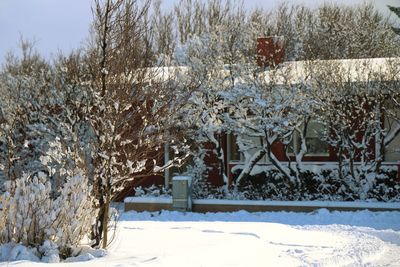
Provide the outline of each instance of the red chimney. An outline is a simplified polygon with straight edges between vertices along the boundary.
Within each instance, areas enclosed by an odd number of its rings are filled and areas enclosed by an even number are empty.
[[[263,37],[257,38],[257,62],[258,66],[263,67],[274,67],[283,62],[285,52],[284,49],[284,40],[283,36],[276,36],[272,37]]]

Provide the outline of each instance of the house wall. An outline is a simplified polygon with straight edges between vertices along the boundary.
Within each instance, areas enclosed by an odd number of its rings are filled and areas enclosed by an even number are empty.
[[[232,135],[228,135],[227,150],[227,159],[228,157],[227,166],[227,173],[231,182],[233,178],[232,168],[237,165],[243,165],[245,161],[243,154],[238,157],[237,147],[235,150],[233,147],[236,140]],[[313,166],[315,167],[332,164],[337,164],[337,158],[336,153],[331,146],[329,149],[329,155],[306,155],[303,159],[303,164],[307,165],[309,170]],[[393,140],[388,148],[386,148],[384,156],[384,162],[387,162],[387,164],[395,164],[397,167],[397,162],[400,161],[400,135]],[[287,159],[283,151],[283,144],[278,143],[273,146],[273,152],[278,160],[286,164]],[[271,166],[270,162],[265,155],[257,164],[257,166]],[[261,143],[259,138],[251,137],[246,137],[245,139],[254,142],[252,143],[260,147]],[[258,150],[255,148],[248,151],[250,156]],[[385,120],[385,127],[387,127],[389,122]],[[291,157],[291,161],[295,161],[294,157]],[[373,149],[373,143],[371,143],[371,149]]]

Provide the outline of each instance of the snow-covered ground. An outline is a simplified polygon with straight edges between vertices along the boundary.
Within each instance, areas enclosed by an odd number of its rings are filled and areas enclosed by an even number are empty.
[[[237,212],[233,213],[210,213],[206,214],[169,212],[144,213],[131,212],[123,213],[117,229],[116,236],[106,256],[83,262],[57,264],[57,266],[180,266],[373,266],[400,266],[400,212],[371,212],[367,211],[351,212],[328,212],[325,208],[313,213],[264,212],[260,213]],[[25,266],[48,266],[49,264],[20,261],[0,265]]]

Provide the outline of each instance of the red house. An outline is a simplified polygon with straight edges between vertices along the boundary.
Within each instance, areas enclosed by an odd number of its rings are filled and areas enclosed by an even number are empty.
[[[291,62],[283,62],[284,56],[283,37],[266,37],[257,39],[257,50],[258,54],[256,59],[259,66],[265,67],[267,73],[269,68],[282,68],[292,75],[293,82],[304,79],[306,75],[305,70],[307,64],[314,64],[323,66],[325,64],[338,64],[348,68],[355,82],[361,82],[364,77],[361,66],[368,64],[375,70],[379,72],[384,72],[387,68],[385,59],[380,58],[368,59],[325,60],[310,62],[305,62],[301,61]],[[303,158],[302,162],[310,168],[317,167],[326,164],[333,164],[337,162],[337,151],[321,139],[318,134],[321,126],[317,122],[311,121],[309,124],[306,139],[308,150],[307,154]],[[244,158],[237,146],[235,136],[230,134],[222,134],[221,139],[222,148],[224,151],[225,173],[233,182],[233,169],[240,165],[244,165]],[[219,169],[219,162],[216,155],[212,152],[213,148],[212,144],[206,144],[209,152],[205,159],[205,163],[209,166],[208,178],[211,183],[218,186],[223,184]],[[383,149],[383,165],[399,166],[400,158],[400,134],[389,144],[391,145]],[[272,146],[272,151],[276,158],[283,163],[288,161],[287,155],[284,150],[284,146],[278,142]],[[170,184],[173,173],[167,170],[164,174],[164,183],[167,187]],[[271,163],[265,155],[257,164],[259,166],[270,166]],[[380,148],[373,142],[368,145],[372,156]],[[157,179],[154,177],[146,180],[146,184],[156,183],[162,183],[160,175]],[[298,137],[294,136],[292,143],[292,149],[296,150],[300,145]],[[391,122],[382,114],[381,122],[384,126],[388,126]],[[168,146],[165,146],[165,154],[164,161],[169,162],[169,155]]]
[[[316,62],[305,62],[301,61],[293,62],[283,62],[284,54],[283,37],[267,37],[257,39],[257,64],[263,67],[282,68],[286,70],[285,73],[291,73],[294,81],[304,79],[306,66],[308,64],[315,64],[317,67],[332,64],[339,65],[348,71],[353,83],[369,81],[375,77],[372,73],[367,73],[367,68],[361,66],[368,66],[368,71],[373,71],[380,74],[385,73],[390,68],[387,63],[388,60],[396,60],[396,64],[400,64],[397,59],[386,59],[382,58],[364,59],[324,60]],[[315,121],[309,121],[306,139],[308,151],[302,160],[304,165],[308,165],[308,169],[328,164],[337,164],[338,159],[336,149],[320,139],[318,132],[321,131],[321,125]],[[230,134],[226,134],[221,137],[221,142],[224,153],[226,175],[233,181],[233,170],[237,169],[240,165],[245,165],[244,156],[240,152],[236,143],[236,137]],[[390,144],[382,150],[378,144],[373,141],[368,144],[368,149],[370,152],[370,157],[374,158],[378,148],[383,156],[382,165],[394,166],[399,168],[398,174],[400,179],[400,133]],[[210,152],[205,160],[210,169],[208,177],[211,182],[216,185],[222,185],[222,181],[218,169],[219,163],[217,157],[212,153],[210,148]],[[272,152],[279,161],[284,164],[289,160],[294,162],[294,155],[288,157],[284,150],[285,149],[282,143],[277,142],[272,148]],[[394,123],[382,113],[381,122],[385,129]],[[297,150],[301,144],[299,138],[295,135],[292,141],[292,149]],[[259,166],[270,166],[271,163],[265,155],[257,164]],[[257,144],[257,139],[253,141]]]

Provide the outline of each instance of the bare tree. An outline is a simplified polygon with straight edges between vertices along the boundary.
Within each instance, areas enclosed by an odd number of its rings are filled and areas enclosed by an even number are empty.
[[[108,242],[107,228],[110,203],[123,188],[129,182],[136,178],[154,173],[159,173],[165,168],[171,167],[178,155],[174,156],[171,162],[160,168],[163,152],[162,148],[172,117],[173,109],[178,107],[175,101],[185,95],[174,92],[173,72],[169,73],[167,69],[154,67],[152,44],[153,35],[150,28],[149,10],[151,6],[151,1],[127,0],[97,0],[94,5],[94,14],[93,37],[87,61],[91,76],[90,80],[93,99],[89,111],[91,126],[95,135],[92,143],[93,149],[92,155],[94,167],[94,192],[98,202],[99,212],[96,225],[93,231],[93,237],[96,241],[95,245],[99,245],[101,240],[103,248],[107,246]]]
[[[154,12],[152,16],[152,30],[154,33],[154,47],[157,59],[162,62],[162,64],[167,66],[172,64],[171,62],[176,45],[176,33],[174,30],[174,12],[163,13],[161,9],[161,0],[159,0],[154,3]]]

